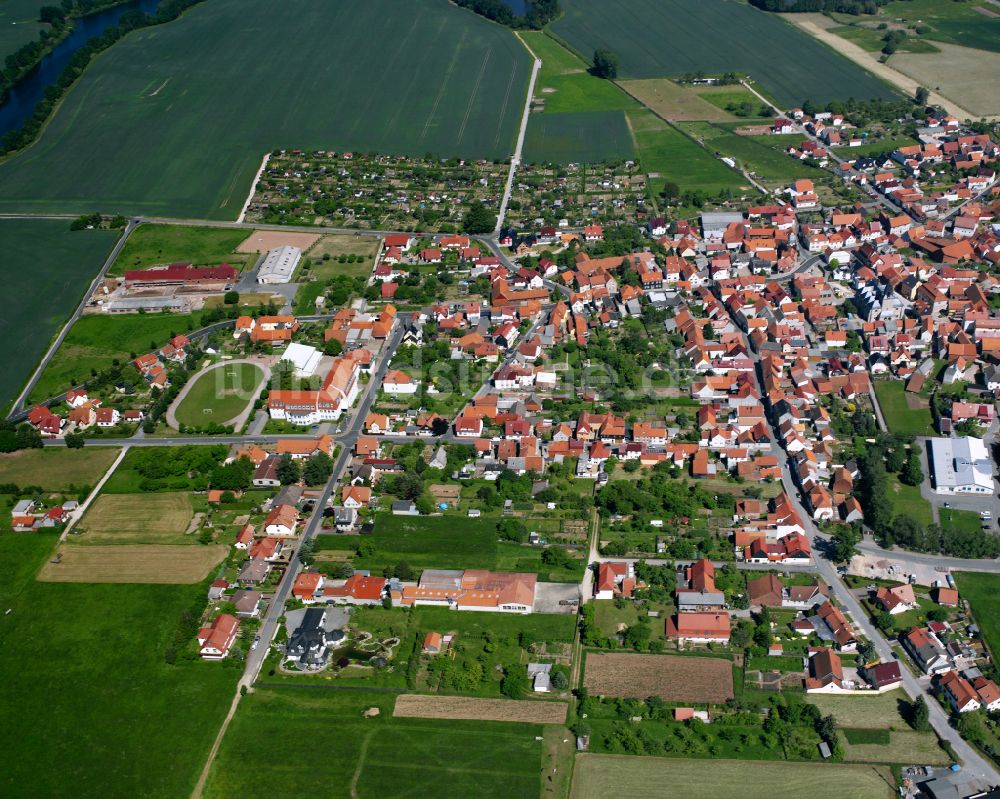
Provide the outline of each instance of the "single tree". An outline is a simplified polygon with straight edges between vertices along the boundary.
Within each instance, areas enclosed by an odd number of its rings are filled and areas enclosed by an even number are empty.
[[[929,91],[926,87],[918,86],[915,93],[915,103],[920,106],[926,106],[929,99]]]
[[[595,76],[610,80],[616,79],[618,75],[619,65],[618,56],[612,51],[606,48],[600,48],[594,51],[592,72]]]
[[[84,447],[85,443],[85,438],[83,434],[78,432],[75,432],[66,434],[65,439],[66,448],[77,449]]]
[[[278,466],[277,475],[279,482],[283,485],[290,485],[298,482],[300,478],[300,465],[286,452],[280,460]]]
[[[912,727],[916,730],[921,731],[925,731],[929,729],[929,708],[922,694],[910,705],[910,722]]]
[[[481,201],[475,200],[470,205],[469,209],[463,219],[463,231],[470,234],[482,234],[491,233],[496,226],[497,218]]]

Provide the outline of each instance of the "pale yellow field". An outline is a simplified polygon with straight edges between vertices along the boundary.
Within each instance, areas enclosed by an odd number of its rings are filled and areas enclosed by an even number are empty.
[[[84,546],[69,544],[58,547],[61,563],[46,562],[37,579],[49,582],[190,584],[199,582],[207,577],[210,571],[224,559],[229,548],[225,545],[191,546],[130,545]]]
[[[705,100],[692,88],[680,85],[668,78],[623,81],[619,82],[623,88],[660,116],[671,120],[728,121],[736,118]],[[748,99],[754,99],[748,94]]]
[[[896,53],[889,61],[889,65],[978,116],[1000,116],[1000,53],[935,42],[941,52],[925,54]]]
[[[103,494],[98,497],[81,520],[72,537],[75,543],[79,532],[79,544],[100,543],[142,544],[196,544],[195,536],[185,534],[193,515],[190,497],[186,492],[151,494]]]
[[[393,715],[399,717],[519,722],[541,724],[564,724],[567,716],[568,705],[562,702],[510,700],[452,696],[411,695],[405,694],[397,697]]]
[[[303,252],[308,249],[320,238],[320,234],[287,231],[256,230],[236,248],[236,252],[243,253],[266,252],[276,247],[289,246],[299,247]]]

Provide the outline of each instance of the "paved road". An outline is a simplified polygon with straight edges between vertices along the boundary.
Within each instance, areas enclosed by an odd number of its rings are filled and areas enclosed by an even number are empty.
[[[25,400],[30,394],[42,374],[63,342],[69,330],[82,313],[88,301],[120,253],[132,232],[137,226],[137,222],[133,220],[128,222],[121,236],[110,253],[99,271],[87,289],[80,303],[61,329],[29,379],[25,387],[15,400],[13,404],[9,416],[19,415],[23,410]]]
[[[829,586],[839,605],[849,613],[854,623],[872,643],[882,661],[892,661],[894,657],[891,647],[881,632],[872,625],[862,607],[840,578],[833,563],[817,551],[817,544],[824,540],[800,499],[798,487],[794,484],[785,451],[778,443],[777,431],[772,431],[775,439],[771,450],[778,459],[781,470],[783,487],[799,515],[813,550],[813,556],[817,572]],[[965,775],[982,781],[986,785],[1000,785],[1000,773],[951,727],[949,717],[941,708],[937,701],[928,691],[929,684],[921,684],[905,666],[901,670],[904,690],[912,698],[923,696],[930,710],[930,722],[939,736],[950,743],[958,757],[963,761]],[[759,357],[755,350],[749,349],[757,367],[755,378],[760,390]]]
[[[284,607],[296,577],[302,566],[297,549],[293,554],[265,614],[259,630],[260,644],[248,653],[245,666],[229,711],[219,731],[192,795],[196,799],[200,797],[219,746],[242,698],[242,689],[251,689],[270,650],[270,643],[277,633]],[[395,331],[380,354],[380,361],[351,419],[332,473],[303,532],[300,545],[312,540],[320,528],[324,512],[351,460],[354,445],[363,425],[363,421],[378,392],[392,357],[398,347],[408,321],[407,315],[401,315]]]
[[[498,235],[503,224],[517,169],[521,162],[523,148],[537,76],[542,65],[542,61],[538,59],[521,37],[517,36],[523,45],[532,53],[534,59],[519,130],[515,148],[510,165],[504,192],[498,212],[496,225],[494,231],[494,237]]]

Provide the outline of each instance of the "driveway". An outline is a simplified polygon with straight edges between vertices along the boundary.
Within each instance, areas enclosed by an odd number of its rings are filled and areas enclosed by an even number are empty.
[[[536,583],[534,613],[560,613],[567,614],[576,613],[580,596],[580,585],[576,583],[569,584],[563,583]],[[560,601],[574,600],[574,604],[566,605],[561,605]]]

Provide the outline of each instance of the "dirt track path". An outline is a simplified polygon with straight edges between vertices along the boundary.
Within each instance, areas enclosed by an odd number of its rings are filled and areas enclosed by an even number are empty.
[[[858,45],[827,30],[812,20],[798,18],[798,14],[786,14],[783,18],[882,79],[895,86],[912,98],[920,84],[912,78],[894,69],[890,65],[881,63],[875,55],[866,51]],[[929,96],[930,103],[941,107],[950,114],[960,119],[979,119],[980,117],[939,94],[932,91]]]

